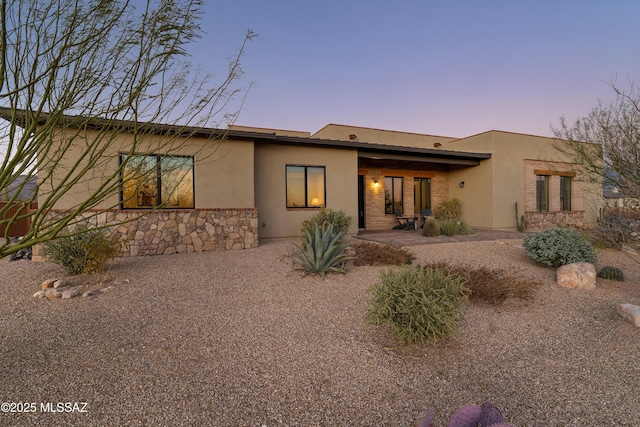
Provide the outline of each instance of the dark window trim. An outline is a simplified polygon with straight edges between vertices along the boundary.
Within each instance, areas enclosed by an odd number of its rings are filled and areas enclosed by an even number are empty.
[[[429,191],[428,192],[429,196],[429,200],[427,202],[427,207],[423,209],[431,209],[431,178],[429,177],[414,177],[414,207],[418,205],[421,211],[422,207],[420,203],[416,203],[418,202],[416,193],[415,188],[415,184],[416,182],[420,182],[420,186],[422,186],[422,183],[426,182],[428,186]],[[421,213],[419,212],[413,212],[416,213]],[[420,193],[420,197],[421,199],[421,195]]]
[[[155,166],[156,170],[156,186],[157,202],[155,206],[151,207],[124,207],[123,191],[124,187],[123,174],[123,170],[120,171],[120,176],[119,205],[121,210],[149,210],[161,207],[162,203],[162,190],[161,167],[161,162],[163,158],[187,158],[192,160],[191,168],[193,205],[192,207],[177,207],[175,206],[167,207],[167,209],[184,210],[196,209],[195,190],[195,160],[194,156],[184,155],[163,155],[148,153],[134,153],[120,152],[118,157],[119,161],[119,168],[122,164],[124,156],[156,157],[156,162]]]
[[[549,195],[550,185],[550,176],[538,174],[536,177],[536,212],[550,212],[549,200],[550,201]],[[539,190],[540,185],[538,184],[543,180],[545,184],[544,195]],[[545,209],[542,208],[543,196],[544,198]],[[544,178],[544,180],[541,179]]]
[[[562,211],[572,211],[572,186],[573,180],[571,176],[560,176],[560,207]]]
[[[401,214],[404,214],[404,177],[400,176],[384,176],[384,179],[388,178],[392,178],[391,193],[391,201],[392,211],[395,201],[395,195],[394,180],[399,179],[402,185],[400,200],[401,202]],[[391,214],[396,215],[395,211],[388,212],[386,202],[384,208],[386,214]],[[386,191],[386,188],[383,190]]]
[[[285,164],[285,205],[287,209],[292,210],[301,210],[299,209],[308,210],[317,210],[327,206],[326,185],[326,166],[311,165],[289,164]],[[305,206],[289,206],[287,198],[288,192],[288,185],[287,172],[289,167],[295,167],[304,168],[304,202]],[[308,168],[319,168],[323,169],[323,194],[324,204],[321,206],[308,206]]]

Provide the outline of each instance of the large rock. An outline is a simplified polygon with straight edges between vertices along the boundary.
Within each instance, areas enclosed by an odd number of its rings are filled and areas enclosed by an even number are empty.
[[[616,308],[618,313],[622,316],[628,320],[637,327],[640,327],[640,306],[629,304],[618,304]]]
[[[596,272],[595,267],[593,264],[585,262],[579,262],[561,266],[557,269],[556,276],[557,285],[573,289],[594,289],[596,286]]]

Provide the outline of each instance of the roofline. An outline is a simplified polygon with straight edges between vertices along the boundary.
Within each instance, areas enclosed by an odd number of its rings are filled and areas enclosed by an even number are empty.
[[[460,138],[451,136],[441,135],[428,134],[415,132],[411,132],[399,130],[387,129],[377,128],[371,127],[350,125],[335,123],[329,123],[318,130],[312,134],[312,136],[320,132],[330,126],[336,126],[352,128],[385,132],[395,133],[399,133],[411,135],[444,138],[448,138],[453,140],[462,139]]]
[[[226,129],[160,124],[149,122],[139,122],[124,120],[114,120],[68,115],[63,115],[60,120],[69,126],[81,126],[96,129],[112,127],[123,132],[132,132],[137,128],[146,133],[161,134],[182,134],[199,137],[251,140],[257,143],[272,143],[290,145],[299,145],[325,147],[356,150],[369,153],[408,154],[438,158],[480,160],[491,158],[491,153],[477,153],[448,150],[400,146],[374,143],[292,136],[278,135],[274,132],[257,132],[242,130]],[[0,107],[0,118],[11,120],[13,112],[20,112],[15,118],[24,121],[26,116],[26,111]],[[44,124],[50,117],[50,113],[39,113],[37,124]]]

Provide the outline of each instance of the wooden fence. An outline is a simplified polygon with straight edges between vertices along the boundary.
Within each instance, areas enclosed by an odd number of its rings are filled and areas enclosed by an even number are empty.
[[[27,217],[11,224],[11,228],[9,230],[8,237],[13,237],[22,236],[27,233],[31,225],[31,218]],[[13,217],[17,214],[24,214],[31,210],[37,209],[38,207],[37,201],[27,206],[18,202],[9,207],[2,219],[9,219]],[[4,237],[6,232],[7,224],[3,223],[0,223],[0,237]],[[3,209],[10,202],[4,202],[0,201],[0,209]]]

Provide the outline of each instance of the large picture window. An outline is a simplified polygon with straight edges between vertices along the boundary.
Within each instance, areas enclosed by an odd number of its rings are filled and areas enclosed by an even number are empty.
[[[403,177],[385,177],[384,180],[385,190],[385,214],[403,213]]]
[[[312,208],[325,207],[325,167],[313,166],[294,166],[288,165],[286,168],[286,206],[289,208]]]
[[[426,209],[431,209],[431,197],[430,190],[431,178],[414,178],[414,213],[419,214]]]
[[[549,175],[536,175],[536,210],[540,212],[549,212]]]
[[[121,162],[127,162],[121,173],[122,188],[121,193],[121,208],[126,209],[134,209],[159,207],[168,208],[194,208],[193,157],[179,156],[142,155],[123,155],[119,158]]]

